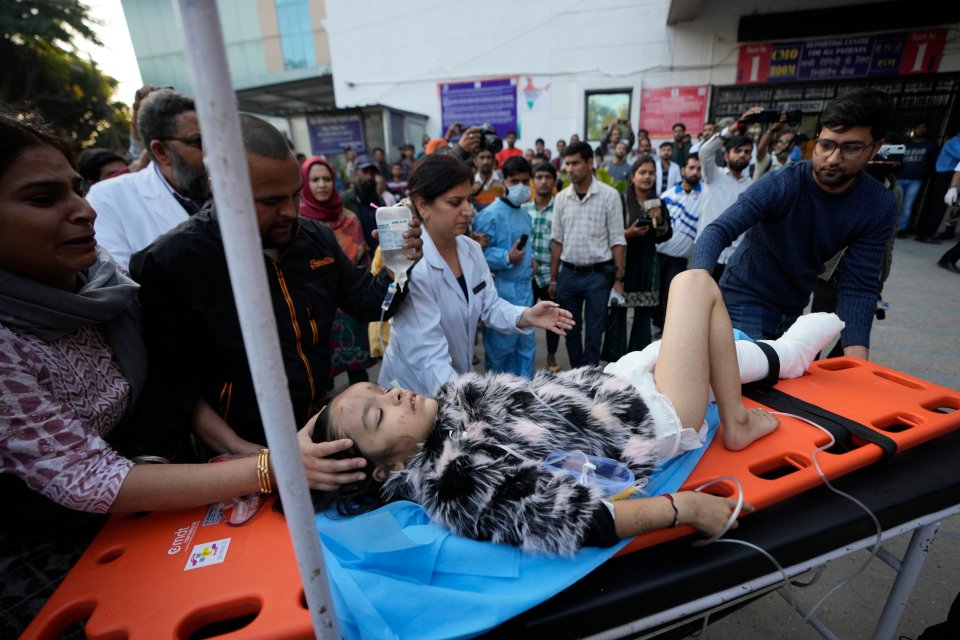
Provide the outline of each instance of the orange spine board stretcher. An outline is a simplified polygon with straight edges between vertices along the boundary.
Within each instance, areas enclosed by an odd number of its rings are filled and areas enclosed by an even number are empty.
[[[232,528],[214,519],[206,507],[172,512],[113,516],[21,638],[29,640],[57,638],[67,625],[86,619],[86,633],[92,640],[152,638],[183,639],[200,635],[235,639],[308,638],[313,634],[286,525],[269,503],[246,525]],[[960,427],[960,393],[857,358],[838,358],[814,363],[802,377],[778,382],[777,389],[884,433],[902,451]],[[783,417],[777,431],[739,452],[726,451],[717,437],[683,486],[688,490],[723,476],[734,476],[742,483],[745,500],[759,509],[821,484],[811,459],[814,450],[830,441],[826,434],[796,419]],[[845,453],[819,453],[816,458],[826,477],[832,479],[883,459],[881,447],[855,440],[856,448]],[[691,533],[687,526],[640,535],[620,552],[627,553]],[[736,488],[724,481],[707,489],[711,493],[733,496]],[[745,399],[747,406],[759,404]]]

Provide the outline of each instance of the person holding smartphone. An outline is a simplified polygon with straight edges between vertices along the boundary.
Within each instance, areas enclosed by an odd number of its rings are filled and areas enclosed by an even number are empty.
[[[532,253],[526,245],[533,232],[532,217],[521,206],[530,199],[531,164],[522,157],[510,157],[502,167],[505,194],[481,211],[475,220],[474,231],[488,236],[488,242],[484,250],[484,256],[492,273],[499,296],[515,305],[529,307],[533,305],[533,295],[531,284],[533,269]],[[536,352],[536,339],[533,333],[513,334],[485,331],[483,335],[485,367],[487,371],[507,372],[526,377],[533,377]]]
[[[658,195],[655,161],[652,156],[642,156],[632,165],[624,198],[624,234],[627,243],[625,261],[623,303],[610,308],[601,359],[612,363],[628,352],[641,350],[651,342],[651,327],[652,315],[659,302],[660,276],[656,245],[673,237],[667,208]],[[628,307],[634,309],[634,318],[628,341],[626,328]]]

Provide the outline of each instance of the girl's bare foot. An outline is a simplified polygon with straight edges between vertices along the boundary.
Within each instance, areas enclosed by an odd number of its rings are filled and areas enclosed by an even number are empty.
[[[744,409],[742,415],[729,420],[722,420],[723,428],[723,442],[726,449],[734,451],[744,449],[755,441],[767,435],[776,429],[779,424],[779,419],[760,407],[749,409]]]

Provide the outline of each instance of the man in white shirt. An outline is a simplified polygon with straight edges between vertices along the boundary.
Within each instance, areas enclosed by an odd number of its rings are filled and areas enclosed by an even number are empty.
[[[566,346],[572,368],[598,363],[607,316],[607,309],[611,287],[622,295],[625,259],[624,214],[622,198],[616,190],[593,178],[593,150],[587,143],[579,142],[566,147],[565,165],[572,184],[558,194],[555,201],[551,233],[551,263],[549,295],[572,314],[575,325],[566,335]]]
[[[157,238],[204,208],[211,199],[209,180],[203,164],[202,141],[193,100],[170,89],[153,91],[143,102],[138,115],[138,127],[145,147],[151,159],[151,164],[140,171],[97,183],[90,190],[87,199],[97,213],[95,227],[98,243],[109,251],[118,264],[126,268],[132,254],[146,247]]]
[[[742,133],[739,122],[749,115],[763,110],[759,107],[753,107],[745,113],[741,119],[726,127],[701,145],[698,156],[706,160],[701,162],[702,182],[705,187],[698,222],[696,240],[702,235],[704,229],[737,200],[738,196],[753,183],[746,170],[750,163],[754,143]],[[740,237],[720,254],[713,275],[719,281],[728,258],[739,245]],[[722,168],[709,161],[722,146],[726,167]]]
[[[681,181],[680,167],[677,163],[672,161],[674,150],[673,143],[669,142],[662,142],[659,148],[659,161],[655,163],[656,169],[656,184],[659,192],[663,192]]]

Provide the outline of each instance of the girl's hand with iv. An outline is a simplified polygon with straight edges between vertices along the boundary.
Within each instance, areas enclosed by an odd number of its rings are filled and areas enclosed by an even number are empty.
[[[735,498],[724,498],[701,492],[693,491],[685,491],[674,494],[678,512],[680,524],[690,525],[708,537],[713,536],[723,531],[738,502]],[[751,512],[755,509],[744,501],[741,513]],[[735,520],[730,528],[734,530],[739,524]]]
[[[627,538],[649,532],[671,527],[674,522],[675,513],[669,500],[664,496],[655,496],[648,498],[620,500],[613,502],[615,529],[619,538]],[[723,531],[737,504],[737,499],[723,498],[704,493],[691,491],[683,491],[672,494],[676,508],[677,524],[691,526],[707,536],[712,536]],[[744,502],[743,511],[748,512],[754,508]]]

